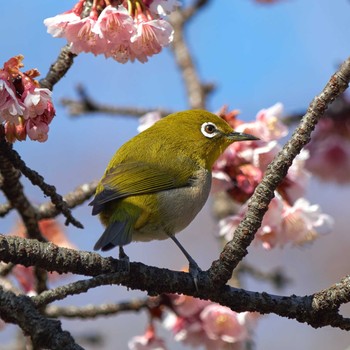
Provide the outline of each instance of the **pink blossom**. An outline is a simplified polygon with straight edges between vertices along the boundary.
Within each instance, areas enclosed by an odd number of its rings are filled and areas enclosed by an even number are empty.
[[[323,234],[330,233],[333,228],[333,220],[329,215],[322,213],[318,205],[311,205],[303,198],[299,198],[293,205],[289,205],[276,191],[275,196],[271,202],[268,210],[263,219],[262,224],[255,236],[255,241],[262,243],[263,248],[267,249],[271,249],[277,246],[282,247],[288,243],[300,245],[307,243],[317,238],[319,234]],[[247,211],[247,206],[246,204],[241,207],[239,214],[220,220],[219,224],[221,237],[228,241],[232,240],[235,230]]]
[[[47,26],[47,32],[53,36],[54,37],[65,37],[65,34],[67,25],[76,22],[80,21],[81,19],[78,15],[71,11],[69,11],[62,14],[57,15],[57,16],[45,19],[44,22],[45,26]]]
[[[161,119],[161,115],[160,112],[156,111],[151,112],[147,113],[140,118],[139,119],[139,125],[137,129],[139,133],[145,130]]]
[[[20,100],[16,96],[13,85],[12,85],[7,81],[0,79],[0,122],[7,121],[15,124],[19,124],[19,117],[23,115],[25,108]]]
[[[160,18],[158,14],[164,14],[173,10],[178,3],[176,0],[170,0],[166,1],[160,0],[150,2],[145,0],[145,7],[134,1],[125,1],[116,7],[110,5],[106,6],[109,2],[101,2],[98,7],[94,4],[88,17],[82,18],[83,1],[79,1],[75,8],[65,13],[45,20],[44,23],[48,28],[48,32],[55,37],[65,37],[71,46],[71,51],[77,54],[81,52],[92,52],[94,55],[103,54],[106,58],[111,57],[121,63],[132,62],[136,59],[142,62],[146,62],[148,57],[158,53],[173,40],[173,27],[166,21]]]
[[[256,121],[249,123],[244,123],[237,126],[235,130],[241,132],[250,133],[257,136],[262,140],[267,142],[279,139],[287,135],[288,131],[287,126],[283,124],[280,120],[283,112],[283,105],[280,103],[278,103],[267,109],[263,109],[259,111],[256,117]]]
[[[295,244],[303,244],[313,240],[320,234],[326,234],[331,232],[335,221],[328,215],[321,212],[319,205],[311,205],[308,201],[303,198],[299,198],[292,207],[286,206],[283,214],[284,222],[284,229],[285,233],[284,237],[286,241],[291,241]]]
[[[177,315],[181,316],[182,317],[190,317],[199,314],[203,308],[212,303],[209,301],[200,299],[185,295],[182,295],[174,294],[170,296],[172,302],[172,306]]]
[[[26,130],[27,134],[31,140],[35,140],[40,142],[44,142],[48,139],[48,135],[49,127],[46,121],[44,120],[39,116],[33,119],[28,119],[26,122]]]
[[[176,295],[170,295],[171,308],[174,312],[169,312],[163,321],[165,328],[173,331],[175,341],[180,341],[192,347],[203,346],[208,350],[227,349],[230,343],[230,348],[239,350],[240,346],[239,342],[247,339],[255,323],[252,321],[257,318],[252,313],[244,313],[238,314],[229,309],[218,304],[188,296]],[[233,343],[237,343],[237,347],[233,347]]]
[[[36,69],[32,69],[26,72],[21,72],[23,56],[19,55],[12,58],[5,62],[3,69],[0,69],[0,123],[4,123],[6,139],[10,142],[26,140],[27,133],[31,139],[43,142],[47,139],[48,126],[56,113],[51,98],[51,91],[45,88],[39,88],[39,84],[34,78],[40,74]]]
[[[52,93],[49,89],[45,88],[36,88],[32,91],[26,91],[23,95],[25,97],[23,102],[26,108],[24,118],[26,119],[30,118],[34,118],[43,114],[44,114],[48,107],[48,103],[52,105],[51,98]],[[51,116],[51,120],[48,122],[51,122],[53,116]]]
[[[110,41],[113,45],[117,45],[122,43],[126,41],[130,41],[131,36],[136,32],[134,21],[127,10],[124,6],[119,6],[116,8],[112,6],[107,6],[100,14],[94,27],[93,31],[101,37],[103,37]]]
[[[222,306],[218,304],[212,304],[205,307],[201,313],[200,317],[203,323],[203,327],[209,339],[214,340],[221,340],[225,342],[232,343],[242,341],[248,338],[248,333],[245,321],[247,313],[237,313],[226,307]]]
[[[269,161],[273,159],[275,152],[276,143],[272,141],[266,145],[264,142],[246,142],[251,144],[249,145],[241,145],[245,143],[234,143],[227,148],[214,165],[213,170],[213,176],[215,180],[213,183],[213,191],[218,191],[218,188],[226,188],[231,197],[236,201],[240,203],[243,203],[251,196],[257,185],[261,180],[264,172]],[[227,173],[227,177],[223,175]],[[229,179],[231,180],[229,184]]]
[[[129,341],[128,346],[130,350],[166,350],[166,348],[164,340],[160,338],[156,337],[153,326],[150,326],[146,331],[145,335],[139,336],[135,336]]]
[[[135,53],[137,59],[143,62],[145,56],[151,56],[160,52],[163,47],[169,45],[173,39],[173,34],[174,32],[172,27],[167,21],[160,19],[154,19],[149,21],[142,21],[137,24],[137,32],[130,39],[133,44],[132,48]]]
[[[106,47],[107,42],[104,38],[99,36],[94,29],[97,20],[93,17],[87,17],[70,23],[66,27],[65,36],[71,44],[71,51],[77,54],[81,52],[91,52],[95,55],[103,53]]]
[[[113,42],[108,43],[106,51],[104,52],[104,56],[107,58],[111,57],[112,58],[118,62],[123,64],[129,61],[134,62],[136,58],[136,56],[134,52],[131,47],[133,47],[131,43],[125,41],[121,43],[117,44],[111,43]],[[144,59],[143,57],[142,59],[140,54],[138,58],[140,62],[147,62],[147,58],[144,54]]]

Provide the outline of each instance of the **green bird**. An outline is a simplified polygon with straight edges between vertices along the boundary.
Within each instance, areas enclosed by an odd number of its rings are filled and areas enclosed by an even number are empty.
[[[141,241],[162,240],[170,238],[177,244],[190,263],[190,271],[200,271],[199,267],[175,237],[175,234],[187,227],[193,220],[205,204],[210,191],[212,178],[211,171],[213,164],[228,146],[234,142],[248,140],[258,140],[255,136],[234,131],[225,121],[216,115],[203,110],[189,110],[172,114],[162,119],[124,144],[114,155],[108,165],[104,174],[97,187],[95,197],[91,203],[93,207],[92,215],[99,214],[101,221],[106,228],[102,235],[96,243],[93,249],[106,251],[119,245],[120,250],[120,258],[126,256],[122,247],[133,241]]]

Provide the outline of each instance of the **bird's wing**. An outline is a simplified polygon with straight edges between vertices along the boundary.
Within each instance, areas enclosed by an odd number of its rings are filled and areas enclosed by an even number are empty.
[[[101,182],[103,190],[98,193],[90,204],[93,205],[93,215],[95,215],[102,211],[105,203],[118,199],[130,196],[157,192],[186,186],[190,185],[192,172],[190,168],[186,169],[183,169],[180,175],[176,175],[167,169],[159,169],[159,167],[152,164],[140,162],[130,162],[120,164],[110,169],[105,175]]]

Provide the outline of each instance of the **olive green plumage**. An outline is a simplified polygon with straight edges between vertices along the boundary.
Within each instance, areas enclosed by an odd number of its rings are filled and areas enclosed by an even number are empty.
[[[209,194],[211,182],[211,169],[213,164],[226,147],[235,141],[257,139],[253,136],[234,132],[226,122],[214,114],[200,110],[190,110],[172,114],[162,119],[124,144],[115,154],[108,165],[104,175],[98,185],[95,198],[90,204],[93,205],[93,215],[99,214],[102,222],[107,228],[96,244],[95,249],[107,250],[116,246],[123,246],[135,240],[144,241],[155,239],[164,239],[172,236],[186,227],[194,218],[203,206]]]

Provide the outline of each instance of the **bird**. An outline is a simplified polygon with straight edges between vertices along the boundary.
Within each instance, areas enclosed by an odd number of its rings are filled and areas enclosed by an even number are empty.
[[[171,114],[161,119],[151,126],[128,141],[114,154],[97,186],[95,196],[91,203],[93,216],[98,214],[105,230],[94,246],[94,250],[106,251],[119,246],[119,258],[127,258],[123,247],[133,241],[145,241],[172,239],[188,260],[190,273],[196,278],[200,269],[195,261],[174,236],[190,224],[205,204],[210,192],[212,176],[211,171],[213,164],[229,145],[238,141],[259,140],[255,136],[235,131],[219,116],[204,110],[188,110]]]

